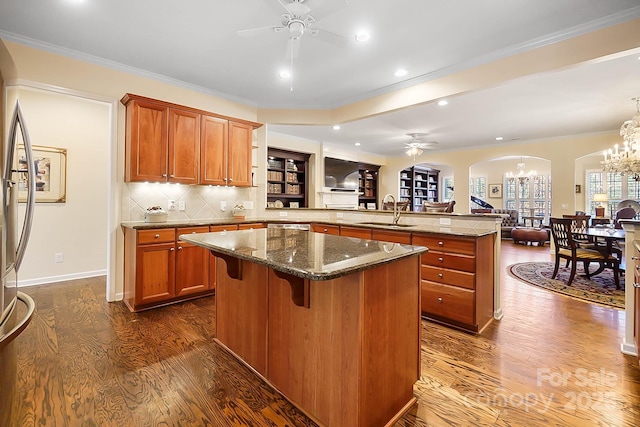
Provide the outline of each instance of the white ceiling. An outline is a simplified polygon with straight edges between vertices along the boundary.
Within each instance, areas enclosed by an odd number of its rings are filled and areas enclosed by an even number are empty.
[[[287,32],[266,33],[256,37],[239,37],[236,31],[280,24],[280,14],[286,11],[276,0],[180,0],[1,0],[0,5],[0,37],[141,74],[154,74],[181,84],[261,108],[331,109],[464,70],[531,49],[640,17],[640,0],[459,0],[437,1],[415,0],[306,0],[311,15],[318,18],[319,37],[305,34],[293,66],[293,88],[276,74],[287,65]],[[345,124],[337,132],[326,126],[294,126],[270,125],[269,130],[388,156],[400,156],[411,132],[428,132],[427,141],[439,141],[438,150],[450,150],[495,143],[495,136],[503,136],[507,142],[613,130],[634,113],[633,96],[640,96],[640,46],[626,56],[523,78],[450,98],[448,106],[440,107],[431,103]],[[343,36],[347,42],[343,48],[319,39],[324,29]],[[372,34],[369,43],[355,43],[354,34],[363,27]],[[392,75],[396,68],[405,67],[410,73],[401,79]]]

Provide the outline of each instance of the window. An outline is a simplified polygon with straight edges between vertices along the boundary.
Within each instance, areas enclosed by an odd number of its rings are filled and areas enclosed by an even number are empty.
[[[516,209],[520,218],[527,216],[541,216],[545,218],[549,217],[551,212],[551,200],[552,192],[550,176],[536,175],[529,179],[521,181],[517,179],[505,179],[505,207],[508,209]]]
[[[486,177],[470,177],[469,182],[469,189],[470,195],[486,201],[486,194],[487,196],[486,189]]]
[[[593,202],[593,194],[606,192],[608,199],[605,216],[611,217],[615,214],[618,205],[621,201],[629,199],[636,200],[640,199],[640,182],[636,181],[633,176],[624,176],[618,173],[606,172],[599,170],[587,170],[586,175],[587,190],[586,193],[586,213],[595,216],[595,208],[601,202]]]
[[[453,177],[443,177],[443,201],[449,201],[453,197],[454,191],[454,184]]]

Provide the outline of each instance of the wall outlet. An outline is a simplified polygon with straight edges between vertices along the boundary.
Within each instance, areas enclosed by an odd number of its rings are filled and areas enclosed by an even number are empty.
[[[337,218],[343,218],[344,216],[345,215],[341,212],[337,212],[336,215]]]
[[[186,209],[186,202],[183,200],[182,200],[178,202],[178,210],[181,211],[185,211]]]
[[[561,204],[561,209],[568,209],[569,207],[569,205],[567,204]]]
[[[170,211],[174,211],[176,208],[175,204],[175,200],[168,200],[168,210]]]
[[[282,217],[287,217],[287,214],[289,213],[285,212],[279,212],[279,216]]]
[[[63,253],[55,253],[54,258],[55,262],[58,263],[62,263],[64,261],[64,257]]]
[[[242,203],[245,209],[248,210],[254,209],[253,208],[253,201],[243,201]]]
[[[451,225],[451,219],[449,218],[440,218],[439,220],[439,224],[442,225]]]
[[[221,201],[220,204],[220,209],[222,212],[226,211],[226,201]]]

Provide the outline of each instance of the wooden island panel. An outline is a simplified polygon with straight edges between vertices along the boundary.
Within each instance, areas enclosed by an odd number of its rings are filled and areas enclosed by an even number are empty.
[[[415,401],[411,387],[419,377],[419,334],[420,328],[419,255],[331,280],[310,282],[309,308],[293,305],[291,297],[291,287],[288,281],[279,277],[273,270],[269,270],[269,319],[267,380],[289,399],[322,425],[333,426],[383,426]]]

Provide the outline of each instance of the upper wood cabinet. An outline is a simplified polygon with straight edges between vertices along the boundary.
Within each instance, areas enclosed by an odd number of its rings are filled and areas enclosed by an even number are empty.
[[[128,99],[125,104],[126,95],[122,102],[126,105],[126,140],[125,181],[150,181],[163,182],[167,180],[168,134],[168,124],[169,108],[165,105],[144,100]]]
[[[168,150],[169,171],[168,182],[188,184],[199,184],[199,178],[200,136],[200,114],[185,110],[171,108],[169,111],[169,152]]]
[[[139,96],[130,94],[126,94],[121,101],[126,107],[126,135],[125,178],[126,182],[137,182],[141,181],[215,185],[250,186],[252,181],[251,176],[252,142],[253,130],[262,124],[223,116],[208,112]]]

